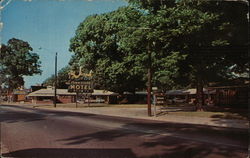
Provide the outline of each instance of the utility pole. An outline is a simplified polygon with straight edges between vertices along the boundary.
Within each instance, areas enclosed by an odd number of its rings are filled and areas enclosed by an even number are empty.
[[[147,73],[148,77],[147,90],[147,96],[148,112],[148,116],[151,116],[151,100],[152,84],[152,70],[151,55],[150,46],[150,42],[148,42],[148,75]]]
[[[56,109],[57,95],[57,53],[56,51],[55,60],[55,75],[54,88],[54,106]]]

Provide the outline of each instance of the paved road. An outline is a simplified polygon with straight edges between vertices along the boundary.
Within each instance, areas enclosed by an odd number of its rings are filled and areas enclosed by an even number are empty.
[[[178,124],[154,121],[105,116],[92,114],[39,109],[23,108],[25,107],[0,105],[1,137],[1,153],[3,157],[38,158],[107,158],[217,158],[243,158],[247,157],[248,139],[248,130],[231,129],[203,126]]]

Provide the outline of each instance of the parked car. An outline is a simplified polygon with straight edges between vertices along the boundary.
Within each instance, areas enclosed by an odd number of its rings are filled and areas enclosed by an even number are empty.
[[[186,101],[186,99],[176,98],[172,98],[174,99],[168,99],[168,103],[172,104],[181,103],[185,103]]]

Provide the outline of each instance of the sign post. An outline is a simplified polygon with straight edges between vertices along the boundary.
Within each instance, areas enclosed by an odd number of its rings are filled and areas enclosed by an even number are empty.
[[[77,103],[78,97],[78,92],[76,92],[76,109],[78,106],[78,101]]]
[[[156,104],[157,100],[156,95],[156,91],[159,89],[156,87],[152,87],[152,89],[154,93],[153,98],[154,112],[154,117],[156,117]]]
[[[154,93],[153,97],[153,101],[154,109],[154,117],[156,117],[156,104],[157,100],[156,99],[156,95]]]
[[[90,95],[92,94],[88,94],[88,107],[90,107]]]

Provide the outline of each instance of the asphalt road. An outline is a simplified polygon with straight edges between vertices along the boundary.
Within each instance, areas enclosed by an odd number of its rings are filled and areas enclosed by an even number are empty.
[[[248,155],[248,130],[221,128],[204,126],[168,123],[164,122],[135,119],[97,115],[82,113],[40,109],[34,109],[17,106],[12,106],[0,105],[1,137],[1,151],[2,157],[35,158],[128,158],[246,158]]]

